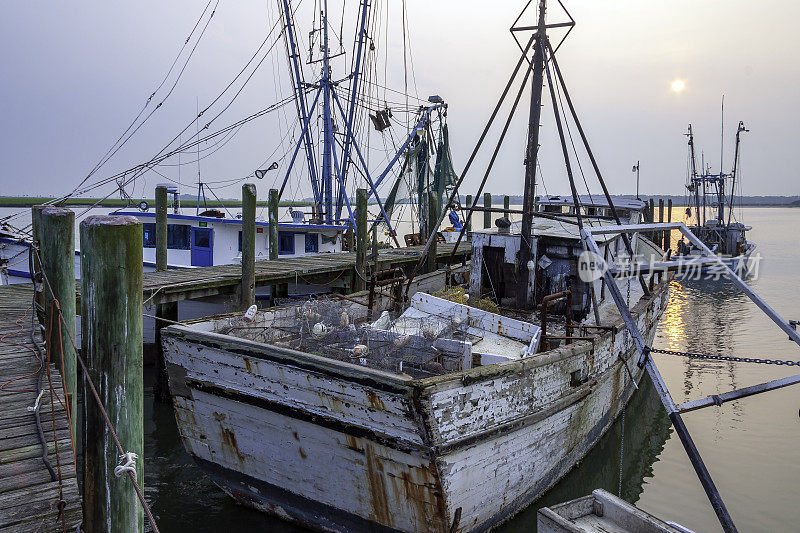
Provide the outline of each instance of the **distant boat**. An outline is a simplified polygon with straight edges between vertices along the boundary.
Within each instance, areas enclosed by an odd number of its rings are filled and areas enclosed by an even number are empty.
[[[691,221],[688,225],[692,232],[712,251],[722,258],[723,262],[735,271],[742,272],[747,268],[748,261],[756,246],[754,242],[747,240],[746,233],[753,228],[733,219],[736,194],[737,177],[741,133],[748,131],[741,120],[738,125],[735,140],[734,162],[732,171],[728,175],[721,171],[715,175],[706,167],[698,174],[693,133],[691,123],[688,128],[690,168],[686,186],[688,193],[688,205],[686,209],[686,217]],[[676,255],[685,259],[699,259],[702,255],[697,248],[681,239],[677,244]],[[726,183],[730,183],[730,190],[726,188]]]

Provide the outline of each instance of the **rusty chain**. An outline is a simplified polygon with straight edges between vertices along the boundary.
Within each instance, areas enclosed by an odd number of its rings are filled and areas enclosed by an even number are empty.
[[[652,348],[648,347],[648,351],[652,353],[658,353],[662,354],[686,357],[695,359],[714,360],[763,364],[791,366],[800,366],[800,361],[781,360],[773,359],[744,357],[728,356],[694,353]]]

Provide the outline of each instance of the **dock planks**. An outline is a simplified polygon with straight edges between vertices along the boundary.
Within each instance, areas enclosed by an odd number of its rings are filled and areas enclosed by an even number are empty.
[[[33,413],[26,409],[36,401],[36,372],[40,365],[30,338],[33,288],[30,284],[0,286],[0,386],[6,385],[0,393],[0,533],[39,531],[64,531],[58,508],[59,499],[59,481],[53,481],[41,458],[42,452]],[[63,483],[61,490],[65,504],[64,517],[67,531],[74,531],[81,518],[81,509],[66,412],[55,398],[51,406],[49,382],[45,373],[42,380],[43,393],[40,404],[40,418],[51,464],[56,473],[60,467]],[[53,388],[59,397],[63,396],[60,373],[51,365]],[[41,346],[42,338],[38,321],[34,319],[33,327],[37,339]],[[6,382],[19,377],[23,378],[12,382]]]
[[[241,279],[241,265],[228,264],[219,266],[179,269],[145,273],[143,283],[144,299],[155,304],[233,293],[237,292]],[[318,285],[326,285],[337,283],[341,286],[350,287],[354,273],[356,253],[352,252],[326,253],[294,257],[282,257],[277,260],[256,260],[255,279],[256,287],[291,283],[306,283]],[[422,245],[404,248],[380,250],[378,260],[380,269],[403,267],[411,269],[421,256]],[[439,243],[436,256],[443,262],[448,259],[455,245]],[[462,242],[454,257],[459,261],[470,253],[470,243]]]

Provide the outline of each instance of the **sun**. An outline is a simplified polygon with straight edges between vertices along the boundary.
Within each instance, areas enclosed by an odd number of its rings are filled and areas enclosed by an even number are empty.
[[[672,91],[678,93],[682,92],[685,88],[685,83],[684,81],[680,79],[675,80],[671,82],[671,87]]]

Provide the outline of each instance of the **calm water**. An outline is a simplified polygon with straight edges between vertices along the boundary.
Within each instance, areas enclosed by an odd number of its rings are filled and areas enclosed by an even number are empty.
[[[800,387],[788,388],[687,414],[684,418],[740,531],[796,531],[800,526],[800,505],[796,505],[800,488]],[[182,448],[170,406],[154,404],[150,395],[145,397],[145,490],[163,532],[208,532],[221,530],[294,532],[300,529],[238,505],[206,479]],[[674,520],[699,532],[719,530],[715,516],[676,435],[649,383],[639,391],[628,408],[624,428],[624,453],[622,464],[622,496],[663,519]],[[660,325],[655,345],[671,349],[800,360],[800,349],[728,282],[674,282],[669,307]],[[769,304],[786,318],[800,319],[799,254],[800,209],[745,208],[744,221],[754,226],[750,236],[763,258],[758,278],[749,282]],[[658,364],[677,403],[789,375],[793,372],[780,367],[688,360],[658,355]],[[505,532],[531,531],[536,522],[536,508],[582,496],[599,487],[616,493],[619,486],[620,443],[623,427],[619,419],[599,444],[569,475],[535,504],[500,529]],[[673,220],[682,218],[682,208],[675,208]],[[146,368],[147,385],[152,384],[152,371]]]

